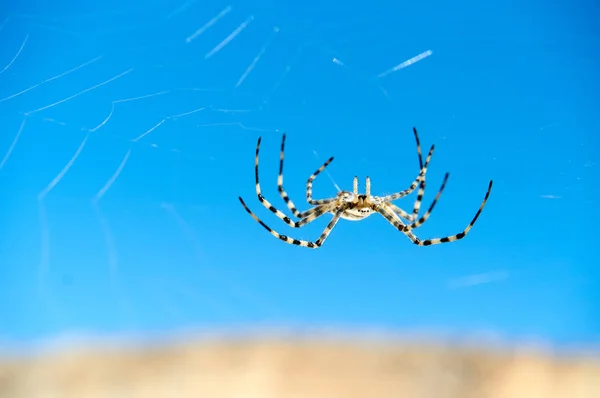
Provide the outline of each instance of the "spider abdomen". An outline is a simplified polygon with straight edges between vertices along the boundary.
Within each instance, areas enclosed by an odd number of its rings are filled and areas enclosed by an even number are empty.
[[[340,217],[344,219],[354,221],[358,221],[363,219],[373,214],[372,210],[369,208],[351,208],[353,209],[348,209],[343,212]]]

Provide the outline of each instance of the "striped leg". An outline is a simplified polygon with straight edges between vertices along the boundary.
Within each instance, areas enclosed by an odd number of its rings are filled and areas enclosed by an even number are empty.
[[[420,246],[427,246],[435,244],[446,243],[455,241],[464,238],[474,225],[482,211],[490,195],[493,181],[491,181],[485,196],[475,216],[466,228],[458,234],[447,237],[421,240],[414,235],[411,230],[418,227],[426,220],[440,195],[448,178],[448,174],[447,174],[441,189],[425,215],[415,223],[410,225],[403,224],[398,215],[385,205],[379,207],[377,211],[381,214],[395,227],[401,232],[408,236],[414,243]]]
[[[329,235],[332,230],[339,220],[343,210],[338,210],[321,235],[315,242],[308,241],[295,239],[278,233],[267,225],[254,214],[245,204],[241,198],[240,199],[241,203],[249,214],[272,235],[277,238],[287,243],[304,247],[312,248],[316,248],[320,247]],[[314,217],[313,220],[317,218],[318,217]],[[311,222],[307,221],[306,223]]]
[[[260,146],[262,137],[259,137],[257,142],[255,154],[255,186],[256,192],[258,199],[264,206],[289,225],[293,224],[289,217],[280,211],[275,208],[269,201],[265,199],[261,192],[259,177],[259,158]]]
[[[473,226],[476,221],[481,213],[488,199],[492,189],[493,181],[490,181],[486,194],[477,212],[472,220],[469,224],[464,231],[454,236],[457,239],[451,239],[454,237],[449,237],[450,241],[460,239],[466,235]],[[407,231],[417,228],[421,225],[426,221],[438,200],[444,188],[448,178],[449,174],[447,173],[440,189],[434,200],[425,214],[419,220],[412,224],[406,226],[405,229]]]
[[[414,191],[420,183],[423,185],[422,182],[424,181],[427,170],[428,165],[436,145],[432,145],[428,155],[425,163],[421,169],[419,174],[409,188],[399,192],[381,197],[385,201],[391,201],[396,200],[408,195]]]
[[[299,212],[283,187],[283,173],[284,155],[286,134],[283,134],[280,153],[280,163],[278,179],[278,190],[282,198],[291,212],[298,218],[304,218],[307,214],[307,212]],[[329,203],[336,199],[328,199],[316,201],[312,201],[312,180],[334,159],[332,157],[324,164],[309,178],[310,186],[307,183],[307,198],[310,205],[319,205]]]
[[[416,220],[415,219],[414,215],[408,213],[396,205],[391,203],[389,203],[389,207],[399,216],[409,221],[409,222],[413,222]]]
[[[414,204],[413,213],[409,214],[397,206],[393,204],[389,204],[392,209],[401,217],[406,219],[410,222],[414,222],[417,218],[420,208],[426,184],[426,177],[425,179],[426,169],[424,174],[423,172],[423,178],[420,183],[417,198]],[[417,131],[415,127],[413,127],[413,132],[415,136],[416,143],[420,169],[423,170],[424,166],[423,162],[419,136]],[[430,154],[426,161],[425,166],[425,170],[429,162]],[[412,192],[412,190],[408,192],[408,194]]]
[[[330,206],[328,205],[323,205],[317,206],[303,213],[307,215],[305,217],[296,222],[291,220],[291,219],[271,205],[267,200],[263,198],[264,202],[263,204],[273,213],[291,227],[295,228],[299,228],[313,221],[323,215],[329,212]],[[251,215],[253,214],[247,206],[241,197],[238,197],[240,201],[243,206]]]
[[[417,219],[425,189],[426,185],[426,178],[423,178],[420,184],[416,200],[414,204],[413,213],[409,215],[409,214],[402,209],[395,205],[390,202],[389,205],[400,217],[404,218],[410,222],[414,223]],[[423,169],[423,162],[420,141],[417,130],[413,126],[413,133],[414,133],[416,142],[420,168]],[[425,164],[425,168],[428,165],[429,161],[428,159]],[[420,224],[414,227],[415,228],[421,225]]]
[[[259,178],[259,156],[261,140],[261,137],[259,137],[256,148],[255,159],[255,177],[256,193],[259,200],[262,204],[279,218],[283,221],[290,226],[297,228],[301,226],[307,223],[299,224],[299,222],[294,222],[286,215],[282,212],[276,208],[262,195],[261,190]],[[321,215],[326,211],[322,212],[324,209],[316,207],[302,214],[305,216],[308,216],[316,214],[316,218]],[[241,198],[240,199],[245,208],[246,206]],[[312,221],[313,219],[309,220]]]
[[[446,175],[442,185],[437,195],[429,209],[423,217],[417,221],[416,214],[409,214],[399,207],[391,203],[387,203],[388,208],[395,212],[398,216],[403,218],[413,223],[406,227],[411,230],[420,226],[426,221],[438,200],[444,188],[448,178],[450,174],[446,173]],[[420,203],[422,195],[417,199]]]
[[[442,184],[437,194],[426,213],[422,217],[416,221],[413,220],[413,223],[404,227],[405,231],[409,231],[419,227],[429,218],[430,214],[434,208],[442,193],[446,185],[447,181],[449,177],[449,173],[446,173]]]
[[[424,177],[419,187],[416,202],[415,200],[412,216],[410,220],[414,222],[417,218],[420,208],[425,189],[426,184],[426,180]],[[423,169],[423,164],[422,155],[419,136],[418,137],[417,129],[413,126],[413,132],[415,136],[419,161],[420,168]]]
[[[405,230],[406,225],[403,223],[398,214],[396,214],[392,208],[385,204],[376,208],[376,211],[380,214],[397,229],[401,232],[405,234],[412,242],[420,246],[427,246],[426,241],[422,241],[417,237],[409,230]]]
[[[313,205],[317,205],[329,203],[335,199],[321,199],[313,200],[312,195],[312,185],[315,178],[333,161],[334,157],[331,157],[316,171],[308,178],[306,186],[306,197],[309,204]]]

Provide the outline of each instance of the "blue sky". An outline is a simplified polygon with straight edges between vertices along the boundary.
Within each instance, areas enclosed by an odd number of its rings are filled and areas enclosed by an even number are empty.
[[[5,3],[0,7],[0,184],[3,188],[0,233],[0,340],[28,342],[68,333],[153,335],[197,328],[280,325],[443,331],[460,334],[487,331],[518,339],[541,337],[557,344],[596,341],[600,334],[600,271],[593,229],[598,222],[598,129],[600,50],[592,3],[470,1],[454,2],[311,2],[170,2],[162,1]],[[435,143],[424,204],[431,202],[447,170],[451,178],[431,218],[417,232],[422,239],[459,233],[475,214],[491,178],[495,184],[486,208],[470,234],[460,242],[419,248],[377,215],[358,223],[341,221],[320,250],[289,246],[267,234],[239,205],[239,194],[268,225],[292,237],[315,240],[330,218],[293,231],[260,205],[254,193],[254,150],[257,138],[263,136],[261,166],[263,193],[284,210],[276,185],[281,134],[287,132],[285,186],[302,211],[306,178],[329,156],[337,157],[328,170],[341,189],[351,189],[354,175],[371,177],[373,194],[381,195],[405,189],[419,172],[412,127],[418,127],[424,152]],[[315,198],[331,197],[337,192],[328,175],[321,175],[314,186]],[[386,71],[421,54],[423,59],[385,75]],[[412,208],[413,196],[397,202],[404,209]]]

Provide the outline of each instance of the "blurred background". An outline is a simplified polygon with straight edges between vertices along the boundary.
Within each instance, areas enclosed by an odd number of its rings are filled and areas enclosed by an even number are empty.
[[[267,397],[274,396],[437,396],[553,396],[563,390],[580,397],[597,390],[596,346],[600,336],[600,264],[593,226],[599,222],[598,185],[600,32],[593,19],[599,8],[589,2],[372,2],[154,1],[64,1],[51,3],[39,1],[3,2],[0,6],[0,281],[0,396],[147,396]],[[332,217],[326,216],[300,229],[291,229],[261,205],[254,190],[254,155],[257,138],[262,137],[260,173],[264,197],[286,213],[290,213],[276,190],[281,134],[286,133],[285,189],[301,211],[311,208],[305,201],[306,179],[331,155],[336,159],[315,181],[313,195],[321,200],[351,189],[353,176],[372,178],[372,194],[381,196],[406,189],[420,172],[412,126],[418,129],[424,153],[435,143],[422,210],[430,205],[447,171],[451,179],[428,221],[414,232],[422,239],[461,233],[478,209],[491,179],[495,184],[485,209],[465,240],[420,248],[377,214],[359,223],[341,220],[318,251],[290,245],[272,237],[243,210],[238,195],[274,230],[297,239],[316,240]],[[415,193],[396,202],[405,211],[412,211]],[[83,384],[70,392],[74,378]],[[535,384],[546,390],[522,390]]]

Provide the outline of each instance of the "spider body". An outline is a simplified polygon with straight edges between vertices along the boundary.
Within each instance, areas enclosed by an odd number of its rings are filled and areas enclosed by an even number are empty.
[[[359,221],[377,213],[377,207],[382,205],[384,202],[382,198],[376,196],[372,196],[368,194],[358,194],[358,188],[357,179],[355,176],[354,183],[355,188],[354,192],[342,191],[337,194],[337,199],[336,203],[329,212],[330,213],[335,215],[337,209],[343,209],[343,211],[340,215],[340,218],[352,221]],[[370,180],[367,176],[367,185],[369,191],[370,189]]]
[[[350,194],[344,201],[347,207],[340,216],[340,218],[352,221],[359,221],[368,217],[374,213],[374,205],[370,199],[365,195],[359,195],[356,197],[351,193],[344,191],[339,194]],[[335,214],[335,210],[331,209],[330,212],[331,214]]]
[[[481,213],[489,197],[492,186],[491,180],[483,201],[473,219],[463,231],[453,236],[421,240],[411,231],[422,225],[428,218],[444,189],[450,173],[446,173],[442,184],[435,198],[427,211],[421,218],[417,219],[418,214],[425,187],[426,171],[435,147],[432,145],[424,164],[422,160],[420,144],[417,130],[413,128],[417,144],[420,168],[420,172],[413,182],[407,189],[393,194],[380,197],[371,195],[371,183],[370,178],[366,176],[365,194],[358,194],[358,178],[354,176],[353,185],[353,191],[341,191],[334,198],[313,200],[312,195],[312,184],[315,178],[333,161],[333,157],[328,160],[314,173],[309,178],[306,185],[306,195],[308,203],[314,207],[304,212],[299,212],[283,188],[283,168],[285,141],[286,135],[283,135],[280,154],[280,165],[278,179],[278,191],[289,209],[300,221],[293,221],[286,215],[275,207],[262,195],[259,180],[259,173],[258,169],[261,138],[257,142],[255,158],[255,169],[256,193],[259,200],[263,205],[288,225],[294,228],[299,228],[315,220],[325,214],[330,213],[333,217],[319,238],[314,242],[296,239],[280,234],[268,226],[249,209],[241,197],[238,198],[246,211],[273,236],[290,244],[312,248],[317,248],[321,246],[339,220],[344,219],[352,221],[359,221],[377,213],[381,215],[399,231],[405,235],[415,244],[421,246],[451,242],[464,238],[473,226]],[[417,198],[411,215],[391,202],[413,192],[419,186]]]

